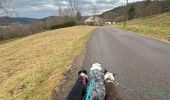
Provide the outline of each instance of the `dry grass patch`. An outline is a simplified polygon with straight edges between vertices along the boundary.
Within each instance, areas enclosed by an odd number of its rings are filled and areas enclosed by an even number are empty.
[[[126,30],[135,32],[141,34],[147,35],[155,38],[163,40],[170,41],[170,13],[163,13],[165,14],[156,15],[148,17],[136,19],[134,20],[128,21],[126,27],[123,26],[123,23],[119,23],[113,26],[116,27],[121,28]]]
[[[41,33],[24,38],[12,41],[7,43],[1,44],[0,45],[0,99],[7,99],[5,100],[14,99],[23,99],[40,100],[44,99],[45,100],[50,98],[51,93],[55,86],[59,85],[60,81],[63,77],[63,73],[67,72],[68,67],[67,66],[71,63],[75,56],[77,54],[81,51],[91,31],[98,27],[86,26],[75,26],[77,27],[66,28],[50,31]]]

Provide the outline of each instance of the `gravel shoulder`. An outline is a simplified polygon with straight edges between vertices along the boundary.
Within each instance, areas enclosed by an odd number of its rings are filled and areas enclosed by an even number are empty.
[[[85,56],[85,50],[83,50],[80,54],[76,56],[71,66],[70,65],[70,69],[66,72],[64,79],[63,79],[61,84],[60,84],[59,88],[57,88],[55,89],[51,98],[51,100],[66,100],[69,93],[76,81],[77,77],[77,75],[78,71],[82,69],[84,67],[82,67],[84,62]]]

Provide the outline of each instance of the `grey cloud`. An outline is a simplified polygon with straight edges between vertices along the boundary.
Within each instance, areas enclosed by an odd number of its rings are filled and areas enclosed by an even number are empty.
[[[46,17],[51,15],[55,15],[57,12],[58,7],[56,6],[58,5],[64,8],[64,7],[68,6],[67,4],[68,0],[13,0],[12,6],[20,13],[21,17],[35,17],[39,18]],[[111,9],[117,6],[122,5],[123,5],[123,2],[127,0],[97,0],[96,5],[96,6],[98,13],[100,13],[109,9]],[[92,1],[90,0],[78,0],[80,7],[82,11],[83,15],[91,15],[92,13]],[[140,1],[138,0],[130,0],[131,2],[134,1]]]

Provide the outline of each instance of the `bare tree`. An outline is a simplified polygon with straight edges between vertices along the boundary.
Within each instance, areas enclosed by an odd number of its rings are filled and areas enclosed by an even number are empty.
[[[61,6],[58,6],[58,13],[61,21],[62,19],[63,21],[62,16],[62,11]]]
[[[77,11],[76,14],[76,19],[77,21],[81,21],[82,19],[82,15],[80,11]]]
[[[127,16],[128,16],[127,9],[126,8],[128,4],[128,0],[126,2],[126,4],[124,14],[124,28],[126,26]]]
[[[19,16],[19,14],[10,4],[12,1],[13,0],[0,0],[0,16]]]
[[[61,6],[57,4],[58,10],[58,16],[60,17],[60,21],[62,22],[66,20],[64,19],[69,17],[69,19],[70,19],[74,18],[72,19],[77,20],[77,18],[78,16],[76,15],[80,15],[78,19],[80,18],[81,14],[81,10],[79,4],[79,0],[67,0],[68,4],[66,8],[62,8]]]
[[[4,4],[6,3],[6,0],[0,0],[0,15],[2,15],[2,14],[5,10]]]
[[[29,26],[31,33],[34,33],[32,34],[42,32],[44,30],[45,24],[44,22],[35,20],[36,21],[31,21],[33,22],[29,24]]]
[[[68,0],[70,9],[71,11],[72,17],[75,17],[77,12],[78,10],[79,12],[78,0]]]
[[[0,0],[0,12],[1,14],[0,15],[8,15],[9,14],[11,9],[9,9],[9,4],[11,0]]]
[[[93,11],[94,20],[97,12],[96,4],[91,5],[93,6],[93,10],[92,13]]]
[[[69,6],[68,4],[68,9],[71,13],[70,17],[72,17],[76,18],[77,13],[81,13],[81,10],[79,4],[79,0],[68,0]]]
[[[93,18],[95,21],[95,17],[97,12],[96,4],[96,0],[91,0],[92,2],[92,8]]]

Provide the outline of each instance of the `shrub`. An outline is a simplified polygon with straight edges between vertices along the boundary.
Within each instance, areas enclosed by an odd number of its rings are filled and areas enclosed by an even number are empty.
[[[55,25],[49,28],[53,30],[56,29],[68,27],[75,26],[76,24],[76,22],[74,21],[70,21],[60,24]]]

